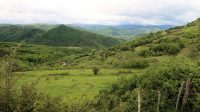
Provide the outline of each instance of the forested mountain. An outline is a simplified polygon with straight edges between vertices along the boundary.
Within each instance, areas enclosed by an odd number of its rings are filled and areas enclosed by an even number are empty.
[[[41,37],[42,34],[46,32],[40,29],[29,26],[13,25],[0,25],[0,41],[10,41],[19,42],[23,40],[30,41],[34,38],[39,37]]]
[[[1,25],[0,28],[0,41],[9,42],[19,42],[23,40],[24,40],[28,43],[36,44],[40,44],[56,46],[62,46],[81,47],[107,47],[115,45],[120,43],[121,42],[117,39],[116,39],[98,34],[90,32],[80,30],[63,25],[58,26],[54,28],[53,27],[55,26],[48,26],[40,25],[36,27],[37,26],[27,25]],[[48,29],[51,29],[47,31],[44,31]]]
[[[120,43],[121,42],[117,39],[113,39],[115,38],[108,37],[98,34],[90,32],[78,30],[79,29],[72,28],[68,26],[63,25],[59,25],[61,26],[56,27],[52,29],[51,29],[44,34],[43,34],[41,38],[35,38],[34,43],[44,44],[47,45],[62,46],[66,46],[83,47],[107,47],[116,45]]]

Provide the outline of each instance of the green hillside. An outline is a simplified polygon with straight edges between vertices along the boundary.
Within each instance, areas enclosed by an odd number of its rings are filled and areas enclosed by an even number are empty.
[[[128,51],[133,50],[139,55],[143,57],[155,56],[170,55],[174,55],[178,54],[181,55],[181,54],[185,56],[191,54],[187,52],[189,52],[194,53],[192,52],[196,47],[196,50],[199,46],[200,26],[200,19],[197,20],[192,22],[187,24],[187,25],[175,27],[168,30],[162,31],[160,31],[156,33],[152,33],[141,38],[135,40],[124,45],[116,47],[117,48],[123,49]]]
[[[199,62],[200,56],[200,19],[199,19],[186,25],[173,28],[168,30],[150,34],[141,38],[135,40],[127,44],[113,48],[112,50],[119,52],[114,57],[121,57],[120,60],[126,60],[125,62],[121,62],[116,59],[114,64],[121,67],[135,69],[133,68],[143,69],[143,72],[140,74],[136,74],[130,78],[125,77],[120,80],[116,83],[101,91],[94,102],[96,110],[117,112],[120,111],[137,111],[138,107],[138,92],[139,90],[142,100],[141,104],[143,112],[150,111],[154,112],[158,107],[158,95],[160,95],[159,111],[164,112],[173,112],[177,104],[177,112],[197,112],[200,108],[200,90],[199,86],[200,82],[200,66]],[[180,93],[181,83],[186,84],[191,86],[188,88],[184,86],[184,92]],[[187,89],[189,89],[189,96],[185,97]],[[179,93],[180,100],[176,101]],[[178,106],[177,102],[180,103]]]
[[[4,41],[8,42],[10,41],[19,42],[23,40],[30,41],[34,38],[38,37],[42,37],[41,36],[44,32],[43,30],[29,26],[13,25],[0,25],[0,41]]]
[[[19,42],[24,40],[27,42],[25,43],[38,44],[56,46],[61,46],[80,47],[90,47],[95,48],[104,47],[108,47],[116,45],[120,43],[121,42],[117,39],[89,32],[76,29],[63,25],[57,26],[57,27],[53,25],[39,25],[35,24],[37,25],[1,25],[0,28],[0,41],[7,42]]]
[[[43,38],[35,38],[33,42],[39,44],[51,45],[56,46],[66,46],[83,47],[91,47],[95,48],[100,47],[108,47],[116,45],[120,43],[119,40],[109,37],[108,37],[101,35],[85,31],[78,30],[64,25],[61,25],[55,28],[51,29],[45,33],[42,37]]]

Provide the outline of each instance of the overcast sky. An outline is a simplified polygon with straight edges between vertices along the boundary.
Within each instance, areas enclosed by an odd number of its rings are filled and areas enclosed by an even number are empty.
[[[200,0],[0,0],[0,23],[26,24],[33,23],[51,23],[58,24],[56,23],[63,24],[150,24],[157,25],[161,24],[176,25],[181,25],[196,19],[200,17]]]

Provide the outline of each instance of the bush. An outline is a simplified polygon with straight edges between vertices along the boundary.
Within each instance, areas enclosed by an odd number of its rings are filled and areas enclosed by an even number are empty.
[[[0,57],[3,57],[10,54],[10,52],[4,49],[0,49]]]
[[[95,67],[92,69],[94,75],[98,75],[98,74],[100,70],[99,68]]]
[[[180,50],[180,49],[179,45],[175,44],[173,44],[170,46],[169,47],[168,53],[174,55],[172,54],[177,54]]]
[[[131,44],[131,48],[132,48],[144,45],[151,43],[154,39],[153,38],[143,37],[144,38],[139,38],[135,40],[133,40],[133,42]]]
[[[149,62],[147,60],[143,59],[139,59],[135,60],[129,60],[123,63],[122,66],[124,68],[136,68],[141,69],[145,68],[149,66]]]
[[[71,74],[68,72],[61,72],[59,73],[55,73],[47,74],[50,76],[67,76]]]
[[[183,112],[195,112],[199,111],[200,107],[199,105],[200,103],[200,96],[197,91],[200,91],[200,86],[199,88],[200,83],[199,76],[199,72],[193,66],[190,66],[180,62],[184,60],[176,61],[178,60],[174,61],[172,60],[168,62],[163,64],[154,66],[150,68],[142,74],[138,75],[136,75],[131,78],[124,79],[124,78],[120,79],[119,81],[108,88],[104,89],[100,93],[96,98],[94,104],[96,110],[101,111],[112,111],[116,110],[125,111],[137,111],[137,93],[138,85],[139,83],[142,89],[142,108],[144,112],[148,111],[152,112],[156,111],[157,97],[157,92],[160,91],[161,95],[160,111],[163,112],[170,112],[174,111],[179,90],[180,86],[182,82],[187,80],[190,75],[192,81],[190,90],[190,94],[189,96]],[[182,99],[183,98],[183,94],[182,93],[181,98]],[[181,107],[179,107],[179,111],[181,111]],[[180,105],[182,101],[183,100],[180,100]]]
[[[122,51],[128,51],[129,50],[129,46],[127,45],[123,46],[119,49]]]
[[[183,44],[179,42],[177,43],[161,43],[151,46],[150,50],[153,51],[153,55],[161,55],[165,54],[172,55],[177,54],[183,47],[184,49],[184,44]]]
[[[14,72],[24,71],[27,70],[31,70],[32,69],[28,64],[23,62],[19,60],[16,60],[13,64],[13,68],[12,68]]]
[[[126,71],[118,71],[117,74],[119,75],[126,74],[130,74],[134,73],[130,70]]]
[[[148,49],[141,49],[143,50],[139,50],[138,53],[139,56],[147,57],[152,55],[152,51],[151,51]]]

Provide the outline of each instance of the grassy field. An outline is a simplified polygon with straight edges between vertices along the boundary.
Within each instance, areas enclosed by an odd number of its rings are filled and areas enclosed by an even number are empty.
[[[123,76],[130,76],[138,72],[140,72],[140,70],[122,69],[102,69],[97,76],[94,76],[92,70],[90,69],[69,69],[67,70],[54,70],[36,71],[20,72],[16,73],[19,78],[18,83],[20,85],[35,81],[37,81],[38,82],[36,86],[39,91],[42,92],[47,93],[53,96],[60,96],[63,98],[63,102],[67,103],[72,102],[76,100],[86,99],[89,100],[93,99],[99,92],[99,91],[107,86],[109,86],[109,84],[114,83],[118,79]]]

